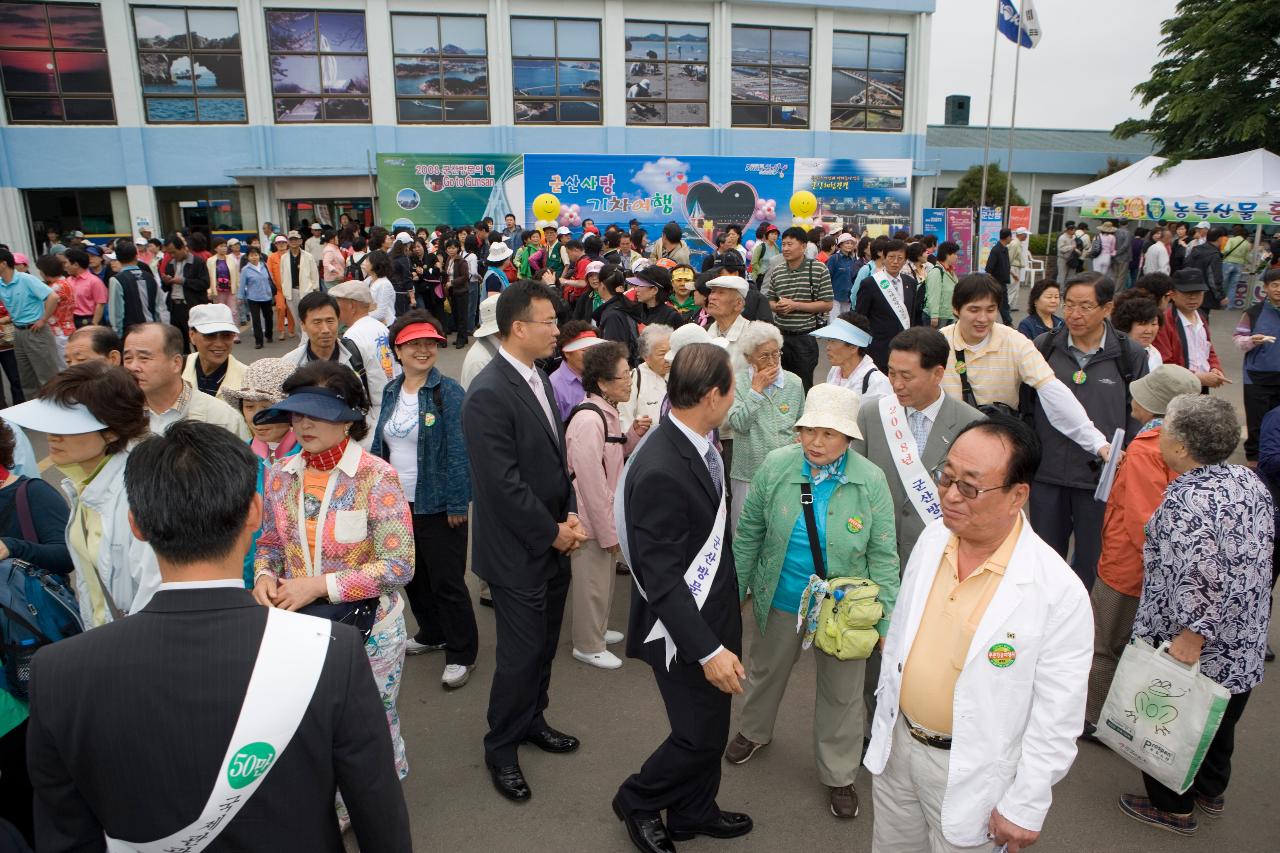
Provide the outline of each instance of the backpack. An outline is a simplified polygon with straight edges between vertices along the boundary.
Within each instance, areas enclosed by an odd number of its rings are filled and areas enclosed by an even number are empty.
[[[363,280],[363,274],[361,268],[361,264],[368,253],[358,256],[353,254],[348,261],[345,271],[345,279],[349,281],[353,280],[358,281]]]
[[[598,405],[588,402],[584,402],[575,406],[570,412],[565,421],[566,429],[575,416],[580,412],[589,410],[596,412],[601,420],[604,431],[606,444],[625,444],[627,439],[625,435],[610,436],[607,419],[602,409]],[[570,481],[576,480],[576,472],[570,471]]]
[[[348,338],[340,336],[339,341],[349,356],[349,368],[359,377],[367,399],[372,403],[365,366],[362,354],[357,344]]]
[[[1125,391],[1125,411],[1129,410],[1132,401],[1130,386],[1134,378],[1130,362],[1130,344],[1137,346],[1127,334],[1112,327],[1107,328],[1108,333],[1114,333],[1120,350],[1120,355],[1117,360],[1119,375]],[[1020,400],[1019,411],[1026,422],[1034,428],[1034,410],[1038,402],[1038,393],[1032,388],[1025,384],[1020,387]],[[1065,339],[1067,329],[1065,324],[1045,335],[1045,340],[1036,348],[1048,364],[1050,355],[1057,342]],[[1145,354],[1145,350],[1139,349]]]
[[[4,689],[17,699],[28,700],[31,659],[39,649],[52,643],[83,632],[83,625],[75,596],[64,577],[15,558],[0,560],[0,652],[4,660]],[[31,481],[24,479],[19,482],[15,496],[15,505],[23,539],[35,543],[40,542],[31,515],[27,492]]]

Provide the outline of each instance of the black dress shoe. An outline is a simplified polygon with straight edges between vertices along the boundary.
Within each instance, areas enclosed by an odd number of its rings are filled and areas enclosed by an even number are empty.
[[[553,753],[566,753],[574,751],[581,745],[578,738],[558,731],[548,726],[541,731],[527,736],[524,742],[532,744],[546,752]]]
[[[635,847],[644,853],[676,853],[676,847],[660,815],[645,817],[625,814],[616,795],[613,804],[613,810],[626,827],[628,835]]]
[[[531,796],[531,790],[520,768],[517,764],[503,767],[488,767],[495,788],[505,797],[512,801],[521,802],[529,800]]]
[[[670,827],[669,832],[672,839],[682,841],[691,839],[696,835],[704,835],[715,838],[724,839],[739,837],[750,832],[753,827],[753,822],[749,815],[742,813],[722,811],[716,819],[703,825],[681,829]]]

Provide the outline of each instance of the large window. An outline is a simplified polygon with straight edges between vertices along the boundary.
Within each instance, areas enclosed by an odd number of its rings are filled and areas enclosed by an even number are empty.
[[[252,233],[257,230],[254,218],[255,205],[253,188],[245,186],[224,186],[220,187],[177,187],[155,188],[155,194],[159,213],[161,233],[169,234],[184,227],[211,233]]]
[[[395,86],[399,121],[403,123],[429,123],[452,122],[486,123],[489,119],[489,86],[485,18],[479,17],[445,16],[416,14],[392,14]]]
[[[266,14],[275,120],[282,123],[309,122],[368,122],[370,118],[370,91],[365,23],[363,12],[268,10]]]
[[[831,125],[833,129],[902,131],[906,75],[906,36],[835,31],[833,35],[833,68]]]
[[[233,9],[210,9],[136,6],[132,8],[147,121],[151,123],[244,123],[247,118],[237,12]]]
[[[511,18],[515,110],[515,123],[550,123],[601,124],[601,42],[599,21],[537,18]]]
[[[688,24],[628,21],[626,25],[627,97],[627,124],[707,125],[709,120],[708,47],[708,25]]]
[[[0,75],[10,121],[16,123],[114,123],[115,115],[101,13],[98,5],[23,3],[0,3]]]
[[[732,121],[733,126],[747,126],[805,128],[809,126],[810,57],[810,30],[733,26],[731,81]]]

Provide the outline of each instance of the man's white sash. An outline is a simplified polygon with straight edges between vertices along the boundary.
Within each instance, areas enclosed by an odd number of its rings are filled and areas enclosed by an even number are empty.
[[[882,426],[894,465],[905,492],[922,521],[927,524],[941,517],[940,503],[935,483],[924,467],[921,457],[921,451],[910,428],[906,411],[891,394],[880,398],[878,406]]]
[[[724,490],[722,486],[717,514],[709,535],[694,560],[684,573],[684,581],[694,599],[696,607],[700,612],[704,605],[721,563],[727,514]],[[615,524],[621,550],[627,565],[633,566],[632,577],[640,596],[647,602],[648,597],[639,580],[627,541],[624,492],[626,477],[632,463],[639,455],[643,443],[633,453],[624,470],[615,493]],[[661,639],[665,641],[665,660],[668,671],[676,653],[676,644],[660,618],[645,639],[645,643]]]
[[[162,839],[143,843],[106,838],[108,853],[197,853],[206,849],[253,795],[290,742],[308,707],[321,673],[330,644],[331,629],[329,621],[271,608],[238,720],[208,800],[196,822]]]
[[[874,277],[874,281],[896,315],[904,330],[911,325],[908,311],[902,297],[900,284],[896,286],[893,279],[882,273],[877,273]]]

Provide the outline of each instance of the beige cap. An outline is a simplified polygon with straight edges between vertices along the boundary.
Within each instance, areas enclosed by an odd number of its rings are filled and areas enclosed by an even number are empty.
[[[1201,383],[1194,373],[1178,365],[1166,364],[1158,367],[1149,374],[1130,383],[1130,392],[1134,400],[1145,409],[1155,415],[1163,415],[1172,399],[1183,394],[1200,394]]]
[[[335,299],[346,299],[361,302],[372,305],[376,303],[368,285],[361,281],[345,281],[328,289],[327,294]]]
[[[723,275],[712,279],[706,282],[707,288],[721,288],[733,290],[745,298],[749,290],[749,284],[745,279],[739,276]]]
[[[857,424],[861,396],[856,392],[842,386],[829,383],[823,383],[812,387],[806,396],[803,413],[795,425],[796,427],[827,428],[841,433],[852,439],[861,439],[862,435]]]

